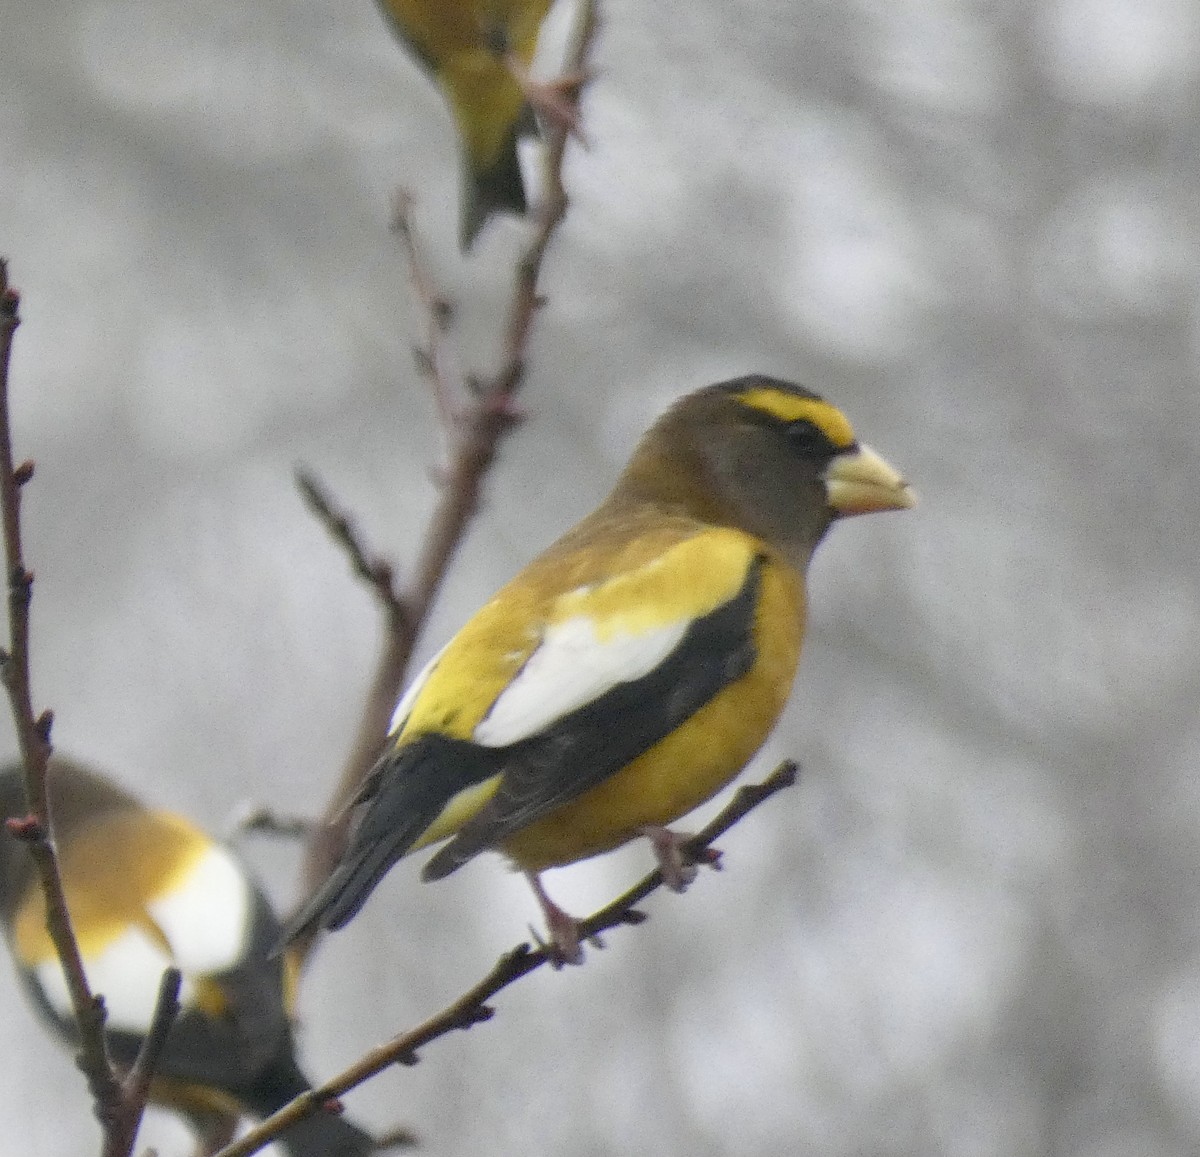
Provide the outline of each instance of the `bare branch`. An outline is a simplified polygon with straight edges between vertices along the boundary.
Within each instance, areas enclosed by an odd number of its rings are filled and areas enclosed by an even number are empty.
[[[540,272],[547,249],[568,208],[568,198],[561,178],[566,145],[571,132],[565,124],[552,120],[547,123],[544,198],[537,211],[537,227],[534,235],[518,262],[512,303],[507,326],[505,345],[505,362],[483,393],[497,402],[510,397],[519,387],[524,371],[524,355],[535,316],[544,301],[537,290]],[[581,78],[590,75],[589,57],[599,21],[594,0],[583,0],[579,10],[573,43],[568,53],[565,71]]]
[[[306,468],[300,466],[296,471],[297,485],[307,504],[337,544],[341,546],[349,558],[355,575],[365,581],[372,589],[384,610],[392,631],[403,631],[408,627],[409,610],[395,588],[393,566],[381,556],[372,556],[361,541],[351,516],[337,507],[327,489],[314,473]]]
[[[155,1072],[169,1033],[180,1011],[179,994],[183,975],[178,968],[170,967],[165,970],[161,979],[154,1010],[147,1033],[144,1038],[135,1061],[124,1082],[127,1097],[137,1097],[144,1106],[152,1077]]]
[[[247,1157],[263,1148],[295,1122],[337,1103],[338,1098],[394,1064],[410,1066],[419,1062],[419,1049],[454,1030],[465,1029],[493,1018],[494,1010],[487,1002],[504,988],[546,964],[554,962],[550,951],[523,943],[501,957],[487,975],[450,1005],[417,1027],[376,1048],[334,1078],[300,1096],[219,1153],[216,1157]],[[761,783],[741,787],[727,806],[705,828],[685,844],[684,851],[697,861],[713,859],[707,852],[714,841],[768,798],[797,781],[798,765],[787,760]],[[581,936],[594,940],[601,933],[622,924],[640,924],[646,916],[634,907],[663,884],[662,873],[656,869],[624,894],[580,923]]]
[[[412,220],[413,197],[406,189],[397,194],[393,207],[392,230],[401,239],[408,263],[410,281],[427,319],[427,344],[415,351],[419,370],[431,383],[441,425],[448,444],[452,444],[458,408],[446,367],[448,355],[446,336],[454,314],[453,305],[436,290],[418,251]]]
[[[293,840],[305,839],[311,835],[314,825],[312,819],[280,813],[268,807],[249,802],[234,810],[223,826],[229,840],[235,839],[244,833],[259,834]]]
[[[119,1153],[109,1144],[116,1141],[123,1114],[123,1093],[108,1054],[104,1031],[106,1015],[102,998],[92,995],[68,912],[55,850],[50,839],[51,820],[46,781],[52,714],[47,710],[36,716],[32,704],[29,658],[30,636],[29,611],[33,579],[24,562],[20,517],[21,491],[34,475],[31,461],[14,466],[9,397],[9,371],[13,338],[19,322],[19,294],[8,285],[7,265],[0,260],[0,501],[8,591],[9,648],[0,656],[0,677],[7,691],[23,761],[29,817],[7,823],[10,834],[26,842],[35,863],[45,901],[47,927],[65,977],[80,1038],[79,1066],[85,1075],[105,1132],[105,1154]]]

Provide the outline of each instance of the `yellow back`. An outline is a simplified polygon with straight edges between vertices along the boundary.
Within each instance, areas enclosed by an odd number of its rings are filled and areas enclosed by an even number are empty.
[[[209,837],[186,821],[168,813],[134,810],[103,817],[94,824],[81,826],[59,851],[64,890],[82,952],[86,957],[100,952],[130,925],[138,927],[169,951],[146,907],[184,878],[211,845]],[[14,918],[13,933],[16,949],[23,962],[29,967],[54,956],[54,949],[45,926],[44,903],[40,887],[31,887]]]

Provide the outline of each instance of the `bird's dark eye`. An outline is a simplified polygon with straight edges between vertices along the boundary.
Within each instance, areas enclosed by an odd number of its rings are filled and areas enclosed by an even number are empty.
[[[828,454],[832,449],[828,437],[811,421],[804,419],[789,423],[787,427],[787,437],[789,442],[798,452],[808,455]]]

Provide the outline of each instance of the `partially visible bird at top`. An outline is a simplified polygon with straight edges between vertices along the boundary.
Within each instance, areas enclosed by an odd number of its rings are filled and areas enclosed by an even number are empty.
[[[150,1090],[150,1101],[184,1115],[208,1148],[227,1139],[232,1124],[243,1115],[266,1117],[311,1087],[296,1061],[291,1020],[298,963],[289,957],[267,956],[281,929],[265,896],[233,854],[179,814],[147,808],[115,783],[78,763],[55,755],[49,764],[48,785],[53,833],[65,895],[89,984],[106,1001],[108,1050],[119,1067],[132,1064],[147,1033],[163,969],[174,965],[182,973],[181,1011],[168,1034]],[[0,828],[0,917],[13,960],[36,1013],[58,1038],[72,1045],[78,1040],[68,990],[46,927],[43,896],[28,849]],[[292,1125],[279,1139],[291,1157],[366,1157],[377,1150],[373,1138],[343,1117],[323,1112]],[[18,766],[0,768],[0,820],[25,815],[23,779]]]
[[[803,387],[757,374],[709,386],[681,398],[646,433],[606,501],[499,590],[416,676],[395,709],[388,741],[360,792],[348,847],[329,877],[286,927],[291,937],[311,928],[339,929],[354,916],[391,865],[410,852],[442,842],[421,873],[426,880],[443,878],[486,849],[499,850],[527,875],[545,914],[557,962],[581,961],[578,923],[549,898],[539,878],[542,870],[593,856],[640,836],[648,836],[668,885],[682,892],[696,872],[681,852],[685,837],[666,827],[713,796],[740,772],[770,733],[789,695],[805,632],[805,570],[826,529],[842,517],[911,507],[916,499],[900,474],[859,440],[842,411]]]
[[[568,77],[546,82],[535,81],[529,74],[541,26],[554,0],[377,0],[393,31],[435,78],[450,105],[459,138],[463,172],[460,243],[464,251],[470,248],[488,217],[504,210],[523,215],[528,205],[518,154],[518,139],[538,135],[537,115],[555,120],[568,130],[577,131],[573,93],[579,88],[578,78]]]

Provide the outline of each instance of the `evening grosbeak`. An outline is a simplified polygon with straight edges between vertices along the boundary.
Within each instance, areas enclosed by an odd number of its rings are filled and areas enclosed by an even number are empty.
[[[377,0],[396,35],[434,77],[450,105],[459,138],[464,171],[459,245],[468,250],[487,218],[498,210],[525,214],[526,199],[516,142],[539,132],[533,109],[573,128],[574,112],[569,96],[571,81],[537,83],[528,76],[540,28],[553,0]]]
[[[805,571],[818,541],[838,517],[912,507],[916,498],[898,473],[858,439],[841,411],[803,387],[762,376],[749,376],[704,388],[677,401],[644,436],[608,499],[501,589],[423,669],[396,706],[385,748],[354,802],[358,810],[347,849],[328,879],[288,924],[289,936],[310,928],[338,929],[354,916],[385,872],[405,854],[446,840],[422,869],[424,880],[441,879],[487,848],[499,850],[527,874],[541,903],[559,960],[581,960],[577,923],[548,899],[538,873],[607,851],[640,835],[649,836],[669,886],[681,891],[695,874],[668,825],[710,798],[738,774],[766,739],[789,696],[805,629]]]
[[[148,809],[110,781],[72,761],[57,757],[50,761],[48,780],[52,830],[67,902],[90,986],[105,998],[109,1049],[115,1062],[125,1068],[133,1062],[150,1022],[163,970],[172,965],[182,972],[181,1013],[168,1034],[149,1099],[183,1114],[205,1139],[221,1135],[236,1116],[267,1116],[310,1087],[296,1063],[290,1018],[297,966],[289,957],[267,957],[281,929],[266,899],[236,857],[180,815]],[[68,991],[46,928],[44,902],[30,853],[18,840],[0,831],[0,916],[18,973],[40,1017],[59,1038],[73,1045],[77,1039]],[[283,1133],[280,1139],[292,1157],[362,1157],[374,1151],[373,1138],[340,1117],[326,1113],[304,1120]],[[20,769],[0,769],[0,816],[23,817],[27,811]]]

